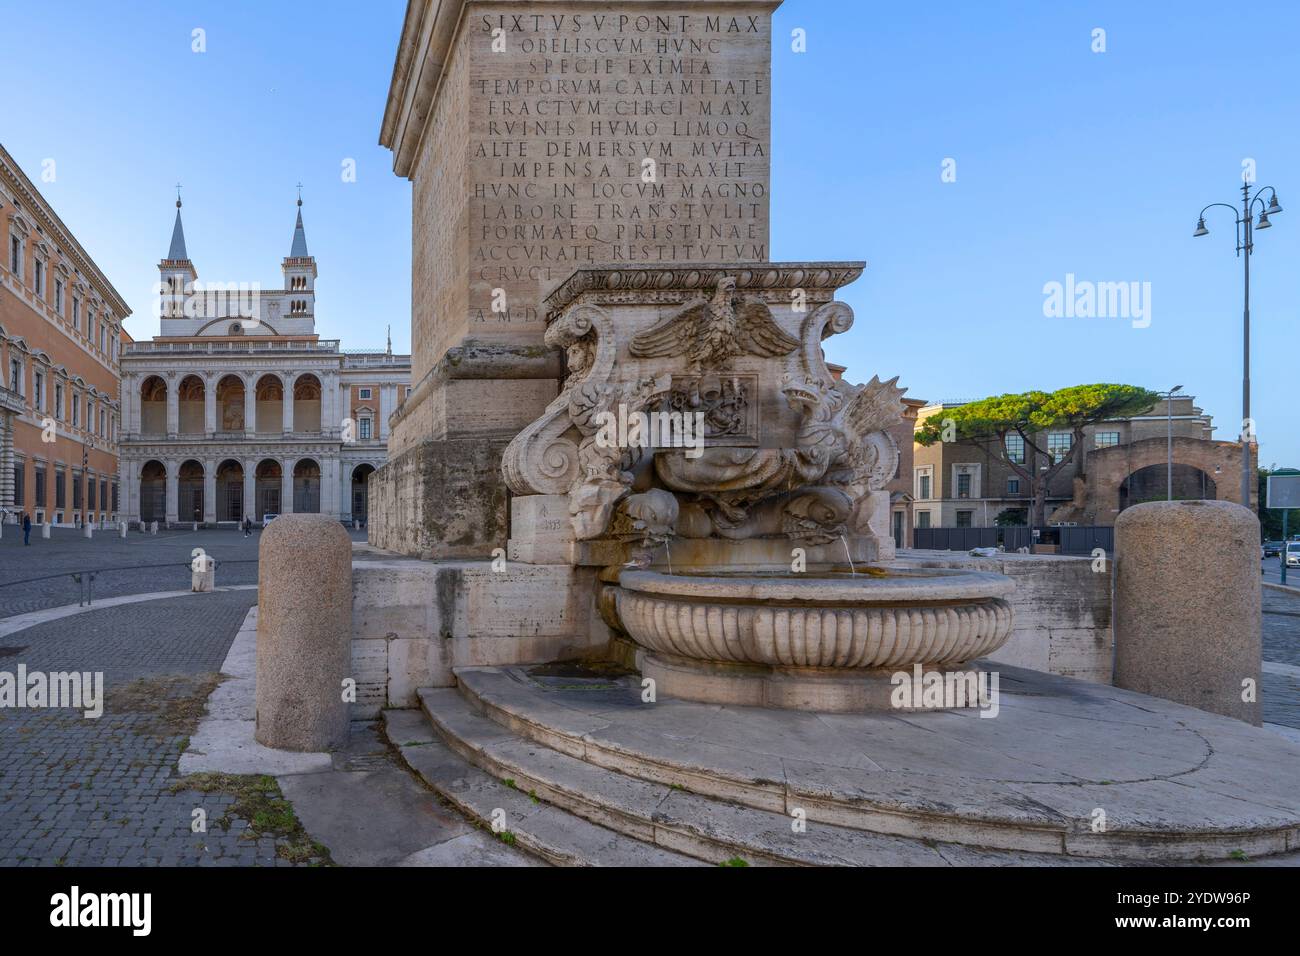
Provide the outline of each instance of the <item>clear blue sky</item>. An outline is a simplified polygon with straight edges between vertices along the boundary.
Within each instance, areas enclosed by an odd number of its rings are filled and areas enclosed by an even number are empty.
[[[1254,404],[1264,463],[1300,465],[1300,324],[1300,78],[1294,56],[1300,9],[1294,2],[1024,2],[891,4],[851,0],[787,0],[775,19],[772,235],[774,259],[866,259],[869,270],[844,296],[858,312],[857,326],[828,349],[858,379],[899,374],[913,396],[940,401],[1095,381],[1129,382],[1159,389],[1182,383],[1217,420],[1219,438],[1236,438],[1240,416],[1241,274],[1226,210],[1210,218],[1211,237],[1191,239],[1197,211],[1206,203],[1236,199],[1243,158],[1255,158],[1260,182],[1276,186],[1287,209],[1258,241],[1253,264]],[[137,311],[127,328],[140,337],[154,334],[150,295],[171,229],[173,182],[183,182],[188,247],[202,278],[274,284],[291,237],[295,183],[303,181],[308,243],[320,266],[318,331],[351,347],[382,347],[388,322],[397,350],[409,347],[409,190],[376,140],[404,4],[395,0],[337,3],[5,2],[7,76],[29,78],[4,97],[0,139],[34,179],[46,157],[57,160],[57,181],[39,186]],[[1151,282],[1151,327],[1138,329],[1125,319],[1044,318],[1042,286],[1069,274],[1094,282]],[[788,35],[798,26],[808,33],[808,53],[791,53]],[[191,53],[192,28],[206,29],[208,53]],[[1091,31],[1106,29],[1107,53],[1091,52]],[[339,179],[344,158],[357,160],[358,182]],[[956,159],[957,182],[940,182],[944,159]]]

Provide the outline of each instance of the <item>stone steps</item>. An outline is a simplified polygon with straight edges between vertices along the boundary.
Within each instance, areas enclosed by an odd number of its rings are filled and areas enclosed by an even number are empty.
[[[1100,861],[1007,851],[990,851],[808,822],[802,832],[794,832],[793,816],[712,799],[669,785],[647,781],[588,763],[511,732],[475,709],[470,700],[453,688],[420,690],[421,705],[433,729],[447,747],[494,779],[512,781],[512,795],[527,794],[571,815],[571,827],[595,824],[653,846],[715,864],[740,859],[751,865],[936,866],[961,865],[1105,865]]]
[[[470,761],[529,780],[548,801],[629,834],[714,861],[729,850],[775,863],[862,862],[876,852],[935,862],[932,844],[945,848],[938,855],[955,863],[961,847],[968,853],[1027,854],[1035,863],[1101,861],[1165,862],[1222,860],[1240,852],[1252,859],[1293,850],[1300,844],[1293,816],[1237,801],[1156,781],[1117,785],[1103,780],[1100,799],[1133,815],[1132,823],[1113,814],[1108,831],[1093,832],[1086,812],[1067,815],[1024,792],[1036,786],[1054,796],[1064,785],[1012,784],[965,775],[956,781],[919,773],[869,771],[817,760],[810,740],[806,767],[765,759],[739,747],[724,748],[693,738],[678,717],[640,709],[635,684],[582,687],[575,696],[545,691],[515,668],[457,668],[458,690],[422,691],[422,703],[444,737]],[[795,809],[803,809],[810,827],[833,827],[840,842],[857,832],[865,837],[857,849],[819,848],[815,841],[784,842]],[[790,718],[752,710],[743,717],[783,729]],[[962,747],[949,739],[940,761],[960,760]],[[671,814],[661,820],[655,817],[664,794],[672,791]],[[458,691],[477,720],[469,720],[451,698]],[[1209,716],[1230,733],[1254,732]],[[711,829],[710,814],[730,823]],[[933,732],[909,729],[906,733],[933,738]],[[871,839],[904,840],[900,843],[871,843]],[[709,708],[678,702],[677,708]],[[755,842],[753,833],[772,837]]]
[[[556,866],[667,866],[698,865],[695,859],[641,842],[571,815],[555,807],[540,803],[517,785],[513,787],[467,763],[435,736],[423,712],[390,710],[383,713],[384,731],[407,765],[421,780],[471,818],[490,828],[495,815],[504,812],[505,831],[511,835],[512,844]]]

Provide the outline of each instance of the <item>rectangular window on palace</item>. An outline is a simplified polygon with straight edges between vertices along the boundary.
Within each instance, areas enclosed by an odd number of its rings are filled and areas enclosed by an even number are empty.
[[[74,472],[73,476],[72,487],[73,494],[72,497],[73,505],[72,503],[73,510],[80,510],[82,506],[82,482],[81,475]]]
[[[22,368],[21,361],[13,358],[10,362],[10,367],[9,386],[10,390],[17,394],[22,394]]]
[[[930,490],[930,485],[931,477],[928,475],[921,475],[919,478],[918,497],[923,500],[927,500],[931,497]]]
[[[119,511],[119,485],[115,481],[112,485],[112,510],[115,512]]]
[[[927,529],[931,527],[931,514],[927,511],[921,511],[917,513],[917,522],[916,527],[920,529]]]
[[[1007,435],[1005,439],[1005,445],[1010,461],[1020,464],[1025,462],[1025,446],[1024,439],[1018,434],[1014,435]]]
[[[372,390],[369,388],[361,388],[358,393],[360,400],[370,400],[372,397]]]
[[[44,375],[37,371],[33,376],[33,409],[39,412],[44,410]]]
[[[371,439],[372,428],[371,419],[366,416],[358,420],[359,432],[359,439],[364,441]]]
[[[1007,493],[1010,495],[1018,495],[1020,492],[1020,479],[1016,478],[1007,478]]]
[[[61,279],[56,279],[55,284],[55,310],[62,318],[64,315],[64,285]]]
[[[66,475],[64,471],[60,470],[56,470],[55,477],[55,509],[61,509],[66,507]]]
[[[969,511],[958,511],[956,514],[956,526],[960,528],[968,528],[972,526],[972,518],[973,512]]]
[[[1072,446],[1073,436],[1071,432],[1049,432],[1048,437],[1047,451],[1054,460],[1059,460],[1067,454]]]
[[[21,270],[21,240],[17,237],[11,237],[10,250],[10,268],[13,273],[20,274]]]
[[[96,484],[93,477],[89,477],[87,481],[87,507],[89,511],[94,511],[96,507]]]
[[[969,498],[971,494],[971,474],[959,474],[957,477],[957,490],[959,498]]]
[[[14,495],[13,499],[15,506],[21,506],[25,503],[24,494],[25,463],[19,462],[13,466],[13,473]]]
[[[1120,442],[1120,432],[1116,431],[1109,431],[1105,432],[1097,432],[1095,435],[1095,447],[1102,448],[1117,446]]]
[[[57,421],[62,421],[64,412],[64,390],[63,385],[56,383],[55,390],[55,399],[54,416]]]
[[[44,296],[44,264],[39,258],[34,261],[33,286],[34,290],[38,296]]]
[[[43,467],[36,467],[34,471],[35,491],[35,507],[44,509],[47,505],[46,498],[46,473]]]

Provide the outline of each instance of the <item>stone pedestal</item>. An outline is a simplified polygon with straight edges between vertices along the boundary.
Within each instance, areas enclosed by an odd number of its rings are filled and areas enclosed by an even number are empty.
[[[1237,504],[1220,501],[1176,501],[1141,504],[1122,511],[1115,523],[1115,685],[1260,725],[1259,686],[1261,670],[1261,591],[1259,569],[1259,522],[1251,512]]]
[[[403,28],[380,139],[394,153],[394,172],[413,181],[412,393],[390,420],[389,463],[372,478],[372,497],[394,504],[371,512],[370,542],[404,554],[443,557],[484,556],[506,538],[505,487],[498,465],[503,444],[541,414],[558,393],[559,354],[545,347],[545,295],[578,268],[599,263],[645,264],[768,260],[771,16],[780,0],[676,0],[623,9],[579,0],[445,0],[413,5]],[[477,489],[466,513],[439,518],[444,509],[462,510],[465,486]],[[483,444],[483,452],[463,457],[460,441]]]
[[[214,591],[215,585],[215,561],[209,556],[204,554],[194,558],[191,564],[192,574],[192,591],[197,593]]]
[[[269,747],[297,751],[324,751],[342,746],[348,739],[349,711],[344,682],[351,675],[352,585],[350,537],[337,520],[325,515],[297,514],[280,516],[263,531],[259,547],[259,597],[256,698],[256,741]]]

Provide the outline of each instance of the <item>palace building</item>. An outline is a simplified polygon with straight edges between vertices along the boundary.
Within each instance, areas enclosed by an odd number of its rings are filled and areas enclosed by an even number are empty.
[[[0,501],[0,516],[12,524],[27,513],[35,524],[69,525],[114,520],[119,512],[119,464],[116,449],[120,418],[118,360],[124,334],[121,325],[130,308],[11,155],[0,145],[0,239],[5,245],[0,261]]]
[[[367,476],[385,462],[389,416],[409,393],[410,357],[386,351],[343,351],[338,340],[321,340],[315,332],[316,261],[308,251],[300,201],[290,249],[282,264],[283,288],[264,290],[201,283],[187,251],[179,198],[168,255],[159,263],[160,336],[124,346],[121,363],[123,518],[166,525],[196,522],[209,526],[286,513],[321,513],[363,523],[368,517]]]

